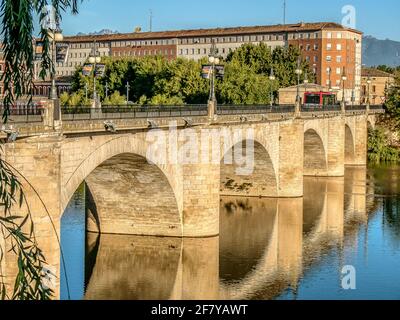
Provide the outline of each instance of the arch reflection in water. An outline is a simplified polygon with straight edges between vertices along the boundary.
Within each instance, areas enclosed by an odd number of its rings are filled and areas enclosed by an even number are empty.
[[[220,237],[203,239],[191,239],[104,235],[87,234],[85,299],[269,299],[273,299],[289,291],[295,294],[305,275],[330,249],[339,247],[343,242],[345,231],[349,223],[359,225],[354,219],[346,220],[345,215],[356,215],[366,209],[365,169],[352,169],[346,173],[346,178],[305,178],[305,198],[291,199],[271,199],[222,197],[220,207]],[[341,269],[338,264],[337,273]]]

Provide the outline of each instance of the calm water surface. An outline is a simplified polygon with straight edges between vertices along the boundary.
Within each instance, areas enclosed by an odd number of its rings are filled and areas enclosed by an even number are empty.
[[[276,299],[282,300],[305,299],[400,299],[400,184],[400,166],[380,166],[367,169],[347,168],[345,178],[306,178],[304,199],[254,199],[225,197],[221,199],[220,237],[205,239],[184,239],[124,236],[85,234],[85,193],[83,187],[77,191],[62,219],[62,244],[67,272],[69,292],[72,299]],[[355,266],[357,273],[356,290],[342,290],[342,268],[348,265]],[[68,298],[65,273],[62,269],[62,299]]]

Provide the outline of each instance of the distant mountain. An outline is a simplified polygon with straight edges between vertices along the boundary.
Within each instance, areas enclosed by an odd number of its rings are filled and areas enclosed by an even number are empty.
[[[96,35],[104,35],[115,34],[119,33],[118,31],[114,31],[109,29],[103,29],[97,32],[87,33],[78,33],[77,36]]]
[[[365,36],[363,39],[363,63],[367,66],[371,66],[386,65],[394,67],[396,66],[400,66],[400,42],[394,41],[388,39],[384,40],[380,40],[375,38],[371,36]]]

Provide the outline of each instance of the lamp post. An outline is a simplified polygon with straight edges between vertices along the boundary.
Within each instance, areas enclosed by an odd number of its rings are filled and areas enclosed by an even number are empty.
[[[215,43],[215,41],[213,38],[212,42],[211,51],[208,60],[211,65],[210,92],[208,104],[208,113],[209,119],[213,119],[215,115],[216,105],[217,104],[215,90],[215,70],[217,69],[214,67],[220,63],[219,57],[218,59]]]
[[[97,63],[98,65],[101,61],[101,58],[99,53],[97,49],[96,41],[95,40],[93,50],[89,58],[89,63],[93,64],[93,77],[94,81],[93,88],[93,101],[94,99],[93,107],[97,109],[98,103],[97,88],[96,84],[97,72],[96,74]]]
[[[129,101],[129,94],[130,86],[128,81],[127,80],[126,86],[125,86],[127,91],[126,92],[127,94],[126,99],[126,103],[128,107]]]
[[[343,68],[342,77],[341,76],[342,82],[342,111],[345,112],[346,108],[345,91],[345,81],[347,81],[347,76],[345,70],[345,68]]]
[[[328,67],[327,71],[328,73],[329,88],[329,92],[330,92],[334,91],[332,89],[331,74],[331,70],[332,71],[331,67]]]
[[[307,93],[307,86],[309,82],[308,76],[307,72],[305,74],[304,81],[303,81],[305,86],[305,90]]]
[[[345,81],[347,81],[347,77],[345,69],[343,69],[342,78],[341,76],[342,82],[342,102],[345,103]]]
[[[56,43],[59,42],[63,41],[63,36],[61,32],[61,30],[57,29],[52,30],[50,29],[48,33],[48,35],[52,43],[52,57],[53,67],[51,76],[52,78],[52,83],[50,99],[53,100],[58,100],[58,93],[56,85],[56,72],[55,68],[57,61]]]
[[[371,105],[370,104],[370,86],[372,82],[370,77],[368,77],[367,82],[368,87],[367,90],[367,106]]]
[[[296,104],[299,106],[301,104],[300,89],[300,76],[301,76],[303,72],[300,65],[300,59],[298,59],[297,64],[297,70],[296,68],[295,72],[297,76],[297,89],[296,100]]]
[[[208,60],[210,64],[211,62],[212,67],[211,72],[211,78],[210,95],[209,100],[215,102],[216,102],[215,87],[215,66],[219,64],[221,62],[220,61],[217,55],[216,50],[215,42],[213,39],[210,55]]]
[[[273,68],[271,68],[270,77],[269,75],[269,80],[272,82],[270,86],[270,105],[272,108],[273,104],[273,92],[272,83],[275,81],[276,77],[275,77]]]
[[[106,82],[105,87],[105,91],[106,99],[108,99],[108,95],[109,87],[108,82]]]

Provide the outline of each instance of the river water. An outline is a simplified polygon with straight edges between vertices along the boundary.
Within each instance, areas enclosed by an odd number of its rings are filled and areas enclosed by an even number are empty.
[[[85,232],[85,192],[83,187],[79,188],[70,203],[62,219],[61,240],[66,268],[61,269],[61,299],[69,299],[162,299],[255,299],[259,300],[356,299],[400,299],[400,183],[400,167],[385,165],[367,168],[347,168],[345,178],[305,178],[303,199],[262,199],[221,197],[220,216],[220,237],[204,239],[184,239],[111,235],[98,235]]]

